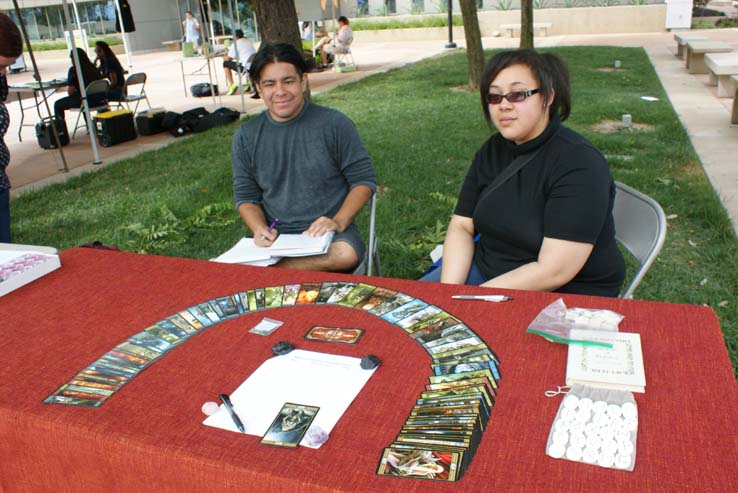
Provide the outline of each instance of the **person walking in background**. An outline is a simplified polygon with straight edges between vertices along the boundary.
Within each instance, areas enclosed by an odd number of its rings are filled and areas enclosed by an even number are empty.
[[[107,78],[110,82],[110,87],[108,91],[108,99],[116,101],[120,100],[124,94],[122,94],[124,83],[124,71],[121,64],[107,43],[103,41],[97,41],[95,44],[95,51],[96,55],[95,64],[102,78]]]
[[[191,11],[186,11],[185,14],[186,18],[183,22],[184,42],[191,42],[196,52],[199,53],[200,39],[201,39],[200,32],[200,23]]]
[[[74,108],[80,108],[82,104],[80,87],[74,63],[73,51],[70,51],[70,57],[72,64],[68,71],[67,80],[67,92],[68,96],[61,98],[54,103],[54,113],[57,118],[64,120],[64,115],[66,110]],[[82,84],[86,87],[93,81],[101,78],[99,71],[89,59],[85,51],[80,48],[76,48],[77,53],[83,78]],[[88,100],[91,107],[99,104],[106,95],[96,95],[95,97]]]
[[[4,138],[9,126],[9,115],[4,103],[8,95],[7,72],[8,67],[12,65],[21,54],[22,50],[22,40],[21,35],[16,25],[7,15],[0,13],[0,243],[11,243],[10,224],[10,183],[5,171],[9,163],[10,157],[8,148],[4,142]]]

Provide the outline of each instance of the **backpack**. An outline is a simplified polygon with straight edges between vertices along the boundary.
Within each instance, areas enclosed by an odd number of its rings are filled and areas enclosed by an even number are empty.
[[[196,133],[205,131],[215,127],[228,124],[240,118],[239,112],[229,108],[219,108],[213,112],[202,117],[192,127],[192,131]]]
[[[208,97],[214,95],[218,95],[219,93],[217,84],[212,84],[212,87],[210,83],[196,83],[198,84],[193,84],[190,88],[192,96],[195,97]]]

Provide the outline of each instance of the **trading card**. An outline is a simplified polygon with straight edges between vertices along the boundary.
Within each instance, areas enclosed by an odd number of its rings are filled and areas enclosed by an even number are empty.
[[[489,347],[486,347],[481,349],[474,349],[467,351],[463,351],[456,355],[448,356],[444,356],[433,358],[435,364],[448,364],[455,363],[459,361],[487,361],[483,358],[489,358],[495,361],[499,366],[499,361]]]
[[[170,343],[145,331],[137,334],[129,338],[129,342],[150,349],[158,351],[161,353],[168,351],[173,347]]]
[[[202,327],[208,327],[214,324],[213,323],[204,310],[201,305],[197,305],[189,308],[188,307],[188,311],[195,317]]]
[[[256,305],[256,310],[261,310],[265,309],[266,305],[265,304],[265,290],[262,288],[258,288],[254,290],[255,301]]]
[[[452,452],[438,451],[431,448],[423,449],[410,449],[386,448],[383,452],[377,472],[378,475],[425,479],[440,481],[456,481],[458,477],[462,454],[458,452]]]
[[[299,284],[290,284],[284,286],[283,297],[282,302],[282,306],[292,306],[295,304],[301,285]]]
[[[128,381],[124,379],[122,380],[115,380],[108,378],[109,376],[98,374],[92,375],[81,372],[76,375],[73,378],[74,381],[82,381],[86,382],[99,384],[108,386],[112,388],[118,388],[124,385]]]
[[[486,361],[466,361],[455,364],[447,365],[432,365],[431,367],[435,375],[442,375],[463,373],[472,371],[488,369],[492,370],[494,363],[490,360]],[[498,378],[493,370],[493,374],[497,380]]]
[[[483,343],[479,343],[481,344],[459,347],[452,349],[435,353],[431,353],[431,357],[434,361],[445,358],[459,356],[480,350],[484,350],[489,348]]]
[[[192,334],[197,333],[198,329],[189,322],[180,314],[176,314],[164,319],[168,322],[180,328],[184,332],[191,335]]]
[[[135,373],[130,373],[126,371],[120,370],[114,367],[108,365],[103,361],[98,360],[92,364],[87,367],[87,369],[94,371],[97,373],[123,377],[127,379],[127,380],[136,375]]]
[[[210,310],[211,310],[215,313],[218,318],[218,319],[216,323],[221,320],[223,320],[227,318],[221,308],[218,304],[215,299],[211,300],[210,300],[203,304],[204,306],[206,303]]]
[[[450,315],[446,312],[442,312],[429,320],[418,323],[405,329],[410,335],[410,337],[416,339],[432,333],[461,323],[457,318]]]
[[[179,339],[185,339],[189,337],[194,332],[190,327],[190,332],[184,330],[178,325],[174,323],[169,319],[165,319],[156,323],[155,325],[160,327],[165,330],[174,335]]]
[[[430,447],[437,446],[444,446],[464,448],[469,448],[471,441],[469,438],[455,437],[428,436],[416,435],[399,435],[395,438],[395,442],[404,443],[411,443],[422,446]]]
[[[441,383],[445,382],[456,381],[473,378],[487,378],[493,387],[497,389],[497,383],[493,376],[491,370],[487,369],[477,370],[477,371],[437,376],[433,376],[429,377],[430,383]]]
[[[314,419],[320,407],[303,405],[292,403],[285,403],[268,429],[259,443],[270,445],[292,448],[296,448]]]
[[[490,408],[494,405],[494,397],[493,395],[487,386],[478,384],[464,387],[449,388],[449,389],[437,391],[425,391],[421,393],[421,398],[431,398],[453,396],[464,396],[472,394],[483,394],[485,401]]]
[[[236,306],[238,313],[238,314],[242,314],[246,311],[248,311],[249,310],[244,310],[240,297],[238,293],[234,293],[233,295],[230,295],[231,302]]]
[[[120,351],[114,349],[105,354],[110,355],[114,357],[134,364],[138,366],[143,367],[151,363],[151,360],[140,357],[126,352]]]
[[[120,344],[113,349],[118,350],[128,352],[126,353],[137,355],[143,358],[150,360],[154,360],[159,357],[162,353],[158,351],[154,350],[127,341]]]
[[[320,290],[320,284],[316,283],[303,283],[299,292],[296,299],[295,305],[308,304],[312,304],[316,301],[318,294]]]
[[[96,380],[113,384],[118,383],[122,384],[128,381],[128,378],[120,376],[101,373],[92,369],[86,368],[79,373],[79,375],[87,377],[94,377]]]
[[[368,311],[374,308],[381,303],[395,295],[396,291],[387,289],[385,288],[377,287],[372,293],[368,299],[357,306],[363,310]]]
[[[413,300],[381,315],[381,318],[393,324],[400,320],[412,315],[428,306],[427,303],[419,299],[413,299]]]
[[[95,363],[124,372],[125,373],[130,376],[135,376],[141,371],[142,367],[126,361],[114,357],[107,353],[97,359]]]
[[[423,321],[430,319],[434,317],[442,311],[438,306],[430,305],[399,321],[395,324],[399,327],[405,329]]]
[[[244,291],[237,293],[238,300],[240,305],[242,309],[242,313],[246,313],[250,311],[249,304],[249,300],[248,293],[247,291]]]
[[[217,323],[221,321],[223,317],[217,312],[211,302],[215,300],[210,300],[206,302],[199,305],[206,316],[210,319],[212,323]]]
[[[283,325],[283,322],[269,318],[265,317],[248,331],[259,335],[267,336]]]
[[[348,295],[348,293],[352,291],[357,284],[349,282],[337,282],[335,288],[326,302],[326,304],[336,304]]]
[[[84,393],[93,395],[104,396],[109,396],[113,394],[115,390],[104,389],[89,387],[77,386],[79,385],[66,384],[64,390],[69,391],[80,393]]]
[[[404,293],[397,292],[397,293],[368,311],[370,313],[374,315],[380,316],[393,310],[415,299],[411,296]]]
[[[326,342],[332,342],[348,344],[355,344],[358,342],[364,331],[363,329],[351,328],[345,328],[318,326],[314,326],[305,334],[304,338],[310,340]]]
[[[183,339],[157,325],[154,325],[144,329],[144,331],[154,336],[164,340],[174,346],[178,344],[183,341]]]
[[[436,332],[427,336],[427,337],[415,339],[427,348],[437,347],[446,343],[453,342],[477,336],[473,331],[463,324],[458,324],[458,325]]]
[[[274,286],[265,288],[265,308],[278,308],[282,306],[282,302],[284,289],[284,286]]]
[[[98,389],[110,390],[115,391],[121,386],[110,385],[88,380],[75,378],[69,381],[68,384],[83,387],[88,387]]]
[[[488,417],[490,413],[490,408],[488,407],[483,395],[478,394],[465,397],[457,396],[453,397],[421,399],[417,399],[415,405],[419,407],[431,407],[476,406]]]
[[[432,356],[438,354],[447,354],[464,348],[482,345],[484,346],[484,342],[477,336],[475,335],[459,340],[452,340],[448,342],[444,342],[433,347],[425,347],[426,351]],[[450,338],[454,337],[452,334]]]
[[[70,389],[68,384],[65,384],[56,391],[55,393],[70,397],[85,399],[89,399],[96,400],[102,402],[107,399],[110,395],[103,395],[95,393],[73,390],[75,389]]]
[[[255,290],[251,290],[247,292],[248,299],[248,303],[249,311],[254,312],[252,311],[257,311],[256,295]]]
[[[491,396],[496,397],[496,389],[491,384],[487,378],[475,378],[471,379],[466,379],[452,382],[436,383],[427,384],[424,388],[428,391],[439,390],[448,390],[456,388],[463,388],[471,386],[476,386],[483,385],[488,391]]]
[[[217,306],[220,310],[222,314],[222,318],[230,318],[239,315],[239,310],[237,305],[233,298],[230,295],[219,298],[214,299],[216,300],[211,300],[211,305]]]
[[[360,283],[351,290],[338,304],[343,306],[350,307],[354,307],[370,297],[376,286]]]
[[[425,407],[415,405],[411,411],[410,416],[425,416],[429,415],[438,416],[465,415],[474,415],[480,413],[480,409],[477,407],[472,405],[462,406],[445,406]]]
[[[46,398],[43,402],[51,404],[61,404],[74,405],[86,407],[97,407],[101,405],[102,401],[93,399],[85,398],[79,398],[61,395],[52,394]]]
[[[205,326],[188,310],[184,310],[180,312],[179,311],[178,315],[189,324],[196,330],[200,330]]]

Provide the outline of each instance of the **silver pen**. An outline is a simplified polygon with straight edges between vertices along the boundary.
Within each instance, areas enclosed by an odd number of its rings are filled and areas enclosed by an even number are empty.
[[[480,300],[494,302],[501,302],[505,301],[512,300],[512,297],[507,296],[503,295],[453,295],[452,297],[453,299],[468,300]]]

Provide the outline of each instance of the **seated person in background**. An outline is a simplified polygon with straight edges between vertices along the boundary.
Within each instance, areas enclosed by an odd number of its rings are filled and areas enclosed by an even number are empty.
[[[493,123],[499,132],[488,139],[477,153],[461,188],[456,208],[449,224],[445,240],[442,266],[424,277],[425,281],[440,281],[444,283],[607,296],[617,296],[625,274],[624,261],[616,245],[613,215],[615,188],[606,160],[598,150],[582,136],[560,123],[568,117],[571,105],[568,71],[562,60],[551,54],[540,54],[530,49],[498,53],[485,65],[480,86],[482,105],[488,123]],[[490,187],[498,176],[519,157],[531,159],[521,169],[496,187]],[[480,233],[479,242],[474,242],[475,233]]]
[[[305,41],[310,41],[313,39],[312,24],[310,21],[305,21],[302,23],[301,32],[301,39]]]
[[[108,91],[108,99],[112,101],[119,101],[123,96],[122,92],[125,80],[122,66],[116,56],[112,51],[108,44],[103,41],[97,41],[95,44],[95,51],[96,55],[95,64],[102,78],[107,78],[110,82],[110,87]]]
[[[322,64],[326,66],[328,62],[328,54],[345,53],[350,50],[350,46],[353,41],[353,32],[349,25],[349,21],[344,15],[338,18],[339,29],[334,38],[326,37],[320,40],[320,42],[315,47],[321,51]]]
[[[354,220],[376,188],[376,178],[371,161],[353,122],[343,114],[305,100],[304,94],[307,84],[306,63],[301,53],[290,44],[264,44],[254,57],[250,69],[250,77],[262,96],[267,110],[244,123],[235,133],[232,148],[233,185],[236,206],[240,215],[253,234],[256,246],[270,246],[279,233],[302,233],[316,237],[334,230],[335,235],[327,253],[308,257],[283,258],[276,266],[291,268],[330,271],[352,271],[364,257],[364,243]],[[279,221],[277,229],[267,227],[275,218]]]
[[[248,69],[250,65],[249,60],[256,51],[254,46],[250,39],[244,37],[244,32],[240,29],[235,30],[235,43],[231,44],[228,53],[224,58],[223,66],[227,83],[229,87],[229,91],[226,95],[233,95],[238,88],[238,84],[234,83],[232,70],[239,71],[240,66]]]
[[[70,57],[72,64],[68,71],[67,80],[67,92],[68,96],[58,99],[54,104],[54,112],[56,117],[64,121],[64,114],[67,109],[80,108],[82,104],[80,89],[80,83],[77,76],[74,59],[73,52],[70,51]],[[83,49],[77,47],[76,51],[79,59],[81,72],[83,77],[82,83],[85,87],[95,80],[101,79],[100,74]],[[95,106],[101,103],[107,97],[103,93],[90,98],[88,100],[90,106]]]

